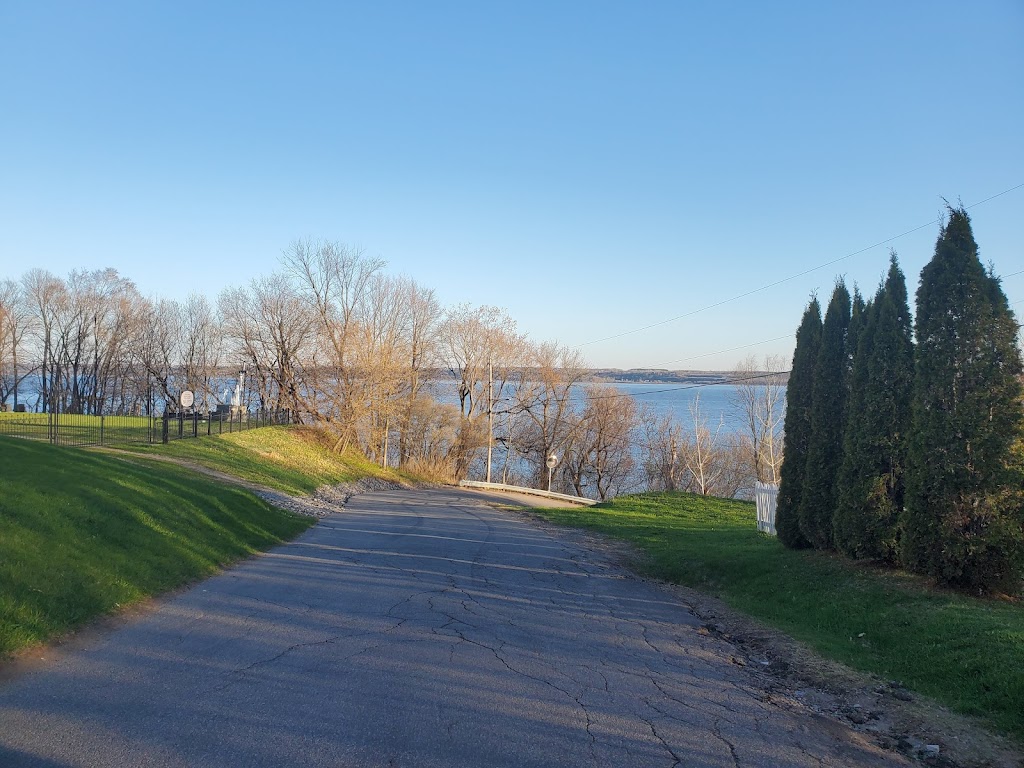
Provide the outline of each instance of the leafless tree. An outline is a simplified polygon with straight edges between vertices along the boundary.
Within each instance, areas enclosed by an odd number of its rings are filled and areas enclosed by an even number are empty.
[[[92,413],[119,412],[133,405],[137,390],[126,381],[132,372],[132,341],[143,302],[134,284],[111,269],[91,271],[74,271],[65,282],[42,270],[30,270],[22,280],[27,304],[32,307],[34,357],[39,361],[40,393],[39,410],[57,409],[74,413]]]
[[[784,381],[785,359],[779,356],[766,356],[761,367],[754,356],[749,356],[734,369],[735,386],[733,404],[742,416],[747,455],[757,482],[778,483],[782,457],[783,426],[785,406],[784,401]]]
[[[693,480],[694,491],[702,495],[714,495],[723,470],[718,449],[719,435],[723,425],[721,420],[713,429],[709,427],[707,419],[700,409],[700,398],[698,393],[690,403],[690,412],[693,430],[689,438],[689,447],[685,459],[685,465]]]
[[[192,294],[178,308],[179,317],[181,366],[184,387],[194,393],[197,409],[211,410],[217,399],[214,379],[220,358],[221,336],[219,323],[208,299],[201,294]]]
[[[66,303],[66,286],[62,280],[47,271],[36,268],[27,272],[22,279],[26,299],[29,303],[36,321],[31,336],[34,343],[40,382],[36,410],[47,413],[52,407],[51,393],[56,385],[56,362],[54,349],[56,320],[59,305]]]
[[[639,413],[639,449],[642,457],[641,468],[646,487],[652,491],[666,491],[689,490],[690,477],[686,469],[685,461],[689,443],[681,425],[670,413],[658,417],[650,407],[642,407]]]
[[[515,407],[522,416],[522,428],[516,439],[518,451],[533,469],[532,482],[538,487],[546,486],[547,474],[546,459],[553,454],[561,458],[582,426],[574,398],[576,389],[586,374],[582,356],[576,351],[552,342],[537,344],[533,349],[524,379],[514,390]]]
[[[314,316],[304,298],[297,293],[288,280],[279,275],[254,279],[247,288],[228,289],[221,294],[218,304],[224,327],[225,344],[234,358],[249,366],[248,375],[256,388],[261,407],[292,410],[300,422],[303,409],[310,402],[304,398],[303,364],[314,341]]]
[[[411,279],[404,278],[400,281],[403,294],[408,305],[408,384],[399,433],[399,463],[404,466],[414,453],[410,448],[415,405],[421,400],[424,374],[439,362],[440,348],[438,331],[442,310],[433,290],[424,288]]]
[[[24,355],[28,332],[32,327],[33,316],[22,285],[10,279],[0,282],[0,404],[5,403],[10,397],[15,408],[19,405],[19,388],[24,379],[33,372],[31,367],[25,364]]]
[[[285,251],[282,260],[287,273],[297,287],[298,294],[313,314],[316,353],[309,363],[310,390],[317,395],[306,402],[313,418],[331,431],[334,436],[334,450],[343,451],[359,439],[358,427],[365,421],[370,404],[364,395],[365,372],[360,370],[358,357],[365,359],[365,346],[358,337],[366,332],[363,328],[370,281],[384,266],[383,260],[367,257],[363,252],[335,242],[298,240]]]
[[[180,392],[175,380],[175,373],[179,362],[180,314],[176,303],[166,299],[157,299],[144,302],[134,344],[134,353],[147,377],[147,393],[145,411],[153,414],[157,409],[157,399],[166,404],[174,402]]]
[[[457,406],[437,402],[432,396],[420,395],[412,403],[404,433],[405,449],[406,453],[403,460],[403,467],[417,475],[440,482],[451,482],[455,480],[454,449],[458,440],[461,417]]]
[[[579,497],[587,495],[589,491],[602,501],[615,495],[628,485],[635,467],[632,451],[632,436],[637,424],[637,406],[632,397],[609,385],[591,385],[584,388],[584,405],[578,428],[573,431],[561,465],[561,473]]]
[[[520,388],[519,382],[527,348],[525,337],[518,333],[515,323],[504,310],[491,306],[477,307],[464,304],[449,309],[440,328],[441,354],[445,365],[455,382],[461,418],[459,434],[454,456],[456,477],[464,477],[477,453],[486,447],[489,436],[488,419],[496,408],[497,403],[508,403]]]

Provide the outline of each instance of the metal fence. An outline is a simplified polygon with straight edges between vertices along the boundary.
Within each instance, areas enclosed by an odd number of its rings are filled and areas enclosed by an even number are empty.
[[[160,416],[89,415],[50,413],[0,412],[0,435],[46,441],[56,445],[73,446],[113,445],[135,443],[166,443],[175,440],[242,431],[260,427],[291,423],[290,412],[265,410],[245,412],[236,409],[230,412],[202,414],[198,413],[170,413]]]

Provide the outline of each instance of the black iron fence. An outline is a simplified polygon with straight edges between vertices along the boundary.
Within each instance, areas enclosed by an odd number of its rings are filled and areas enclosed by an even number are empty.
[[[134,443],[167,443],[173,440],[192,438],[248,430],[260,427],[292,423],[290,412],[266,410],[243,412],[240,408],[222,412],[200,413],[167,413],[161,416],[90,415],[51,413],[0,412],[0,435],[47,441],[55,445],[76,446],[111,445]]]

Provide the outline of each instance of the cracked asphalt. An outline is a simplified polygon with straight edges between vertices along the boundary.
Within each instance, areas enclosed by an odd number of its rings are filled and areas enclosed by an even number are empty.
[[[900,756],[881,751],[846,727],[789,702],[773,702],[754,682],[751,669],[731,663],[732,646],[700,631],[700,621],[668,592],[520,515],[491,508],[474,493],[447,489],[387,491],[358,496],[301,537],[162,602],[156,610],[0,684],[0,766],[71,766],[617,766],[886,766],[907,764]]]

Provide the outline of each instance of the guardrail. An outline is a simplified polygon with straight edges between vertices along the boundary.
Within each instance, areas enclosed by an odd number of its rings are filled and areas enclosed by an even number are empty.
[[[458,483],[460,487],[472,488],[486,490],[492,490],[533,495],[575,503],[587,506],[595,506],[598,502],[592,499],[530,488],[502,484],[463,480]]]

